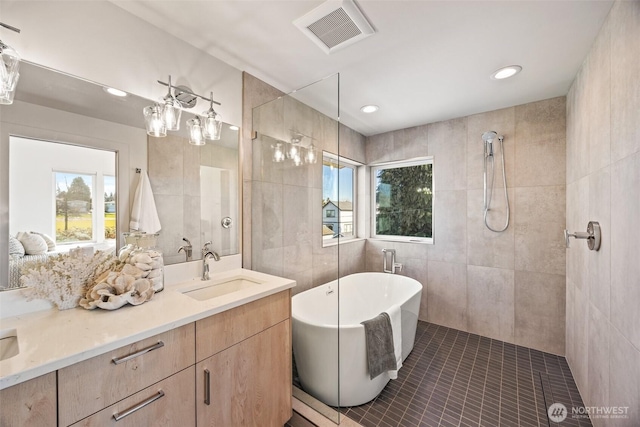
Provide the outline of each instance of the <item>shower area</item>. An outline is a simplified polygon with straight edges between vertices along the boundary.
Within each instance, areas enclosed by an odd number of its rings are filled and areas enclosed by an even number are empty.
[[[294,300],[308,289],[317,292],[307,311],[311,317],[319,305],[315,301],[333,301],[326,323],[344,328],[375,316],[385,310],[364,301],[356,306],[369,310],[363,319],[351,320],[346,309],[348,275],[383,274],[383,254],[393,253],[402,268],[384,276],[406,276],[422,284],[418,313],[411,313],[418,321],[415,343],[432,333],[465,337],[473,335],[501,341],[505,352],[515,345],[554,355],[565,354],[565,250],[565,101],[563,97],[367,136],[344,125],[356,122],[339,109],[339,75],[332,76],[286,95],[253,77],[245,79],[250,120],[244,123],[243,198],[243,261],[246,268],[293,279],[298,283],[292,291]],[[431,157],[433,174],[432,242],[394,241],[372,237],[372,172],[379,166],[418,159]],[[326,399],[318,410],[338,424],[345,416],[358,420],[356,408],[373,408],[374,404],[346,403],[342,375],[353,370],[343,359],[345,333],[337,328],[329,333],[324,356],[326,385],[339,400]],[[313,390],[305,385],[304,372],[292,371],[293,395],[307,405],[314,405]],[[356,169],[352,193],[346,192],[340,170]],[[358,210],[352,214],[353,230],[342,227],[348,218],[347,201]],[[420,351],[406,360],[405,366],[419,366]],[[403,382],[389,382],[377,402]],[[327,187],[336,189],[337,193],[327,193]],[[331,180],[330,172],[339,171]]]

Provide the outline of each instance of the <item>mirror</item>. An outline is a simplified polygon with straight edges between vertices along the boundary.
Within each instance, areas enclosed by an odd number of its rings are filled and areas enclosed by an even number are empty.
[[[0,201],[2,214],[0,225],[0,290],[9,289],[9,234],[14,235],[13,219],[17,218],[10,207],[11,201],[29,197],[30,189],[18,190],[9,179],[11,140],[19,137],[51,144],[48,148],[71,146],[87,147],[110,153],[118,159],[114,162],[115,194],[117,225],[115,247],[122,246],[122,232],[128,231],[130,206],[139,178],[136,169],[147,169],[155,192],[162,174],[156,156],[171,156],[172,151],[167,144],[170,140],[181,144],[188,139],[184,122],[192,116],[188,110],[184,111],[180,132],[172,132],[155,147],[154,139],[146,136],[142,109],[154,102],[131,94],[121,99],[108,94],[103,86],[25,61],[21,64],[20,79],[13,104],[0,106]],[[186,261],[184,254],[176,254],[184,236],[192,240],[194,260],[199,258],[201,244],[210,239],[214,242],[211,247],[222,256],[239,253],[240,223],[238,215],[239,207],[238,128],[224,123],[221,141],[208,141],[204,147],[190,146],[186,152],[191,156],[180,166],[184,187],[190,179],[190,192],[179,200],[160,193],[154,196],[162,227],[159,242],[165,249],[166,264]],[[198,213],[197,217],[185,217],[179,230],[172,216],[177,211]],[[38,231],[39,226],[28,227],[21,216],[21,222],[15,226],[28,231]],[[64,172],[82,172],[80,167],[64,166]],[[231,217],[231,228],[222,227],[222,219]],[[93,230],[89,242],[99,243]],[[204,105],[197,105],[194,112],[204,109]],[[164,88],[159,86],[158,95],[163,94]],[[50,185],[45,183],[48,191],[55,191]],[[196,196],[202,203],[193,204]],[[30,185],[37,184],[32,178]],[[53,169],[46,172],[51,176]]]

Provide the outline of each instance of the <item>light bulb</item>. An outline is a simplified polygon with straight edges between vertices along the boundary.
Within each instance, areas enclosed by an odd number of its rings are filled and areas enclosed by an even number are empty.
[[[187,121],[187,125],[189,129],[189,133],[190,137],[189,143],[193,145],[205,145],[205,141],[202,124],[200,119],[197,115],[194,118]]]
[[[305,162],[309,164],[315,164],[317,161],[317,150],[313,144],[312,144],[308,147],[307,152],[305,158]]]
[[[162,137],[166,136],[166,127],[165,123],[162,118],[161,113],[161,108],[157,103],[156,105],[145,107],[143,111],[147,133],[148,135],[156,137]]]
[[[293,162],[295,166],[300,166],[302,163],[302,159],[299,153],[299,152],[294,156],[293,157]]]
[[[282,148],[282,143],[276,143],[275,148],[273,145],[272,147],[274,151],[273,154],[273,161],[276,162],[281,162],[285,160],[285,155]]]
[[[181,111],[179,101],[171,95],[167,95],[164,99],[164,104],[162,107],[162,117],[168,130],[175,131],[179,131],[180,125]]]

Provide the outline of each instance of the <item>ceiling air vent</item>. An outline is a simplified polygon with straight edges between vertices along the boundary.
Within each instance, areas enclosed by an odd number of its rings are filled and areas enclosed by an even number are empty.
[[[322,4],[293,23],[326,53],[331,53],[350,45],[375,33],[373,28],[352,0],[343,0],[339,1],[331,0]]]

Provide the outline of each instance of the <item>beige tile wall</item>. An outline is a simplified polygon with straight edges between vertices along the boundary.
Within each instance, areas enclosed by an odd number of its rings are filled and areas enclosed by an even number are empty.
[[[427,155],[434,156],[434,245],[426,245],[368,240],[366,246],[366,269],[380,272],[382,263],[381,248],[396,248],[398,261],[408,266],[401,273],[418,279],[424,286],[421,319],[561,355],[565,354],[565,252],[563,234],[565,223],[565,98],[561,97],[368,137],[366,147],[367,164]],[[483,224],[483,146],[481,134],[492,129],[503,135],[511,223],[506,231],[498,234],[489,230]],[[496,162],[496,188],[488,221],[495,228],[502,227],[506,215],[500,164]],[[494,147],[499,161],[500,147]]]
[[[162,229],[158,241],[158,248],[162,250],[165,264],[172,264],[185,261],[185,253],[177,253],[178,248],[185,243],[181,239],[185,237],[190,240],[193,246],[193,259],[201,259],[200,250],[204,242],[202,239],[201,218],[200,165],[219,167],[230,170],[233,177],[237,176],[237,154],[234,150],[213,144],[197,147],[189,144],[188,139],[173,135],[169,135],[163,138],[148,137],[148,172]],[[221,247],[213,247],[220,255],[229,255],[230,246],[222,247],[225,240],[222,235],[214,236],[208,238]]]
[[[322,212],[320,203],[322,199],[322,161],[312,165],[294,166],[291,162],[273,163],[272,158],[272,147],[280,141],[289,141],[292,128],[305,135],[312,137],[320,155],[325,150],[362,163],[365,161],[365,137],[289,96],[277,98],[265,103],[265,97],[260,97],[259,106],[251,111],[252,115],[251,129],[257,132],[257,138],[244,143],[245,159],[251,151],[250,167],[245,165],[245,203],[245,224],[249,223],[249,233],[244,232],[244,267],[297,280],[297,286],[292,290],[295,294],[345,275],[365,271],[364,240],[328,247],[322,247]],[[259,94],[274,95],[275,91],[262,88],[265,84],[246,74],[247,81],[244,85]],[[253,98],[248,92],[244,98],[250,103]]]
[[[640,1],[616,2],[573,83],[567,98],[567,229],[584,231],[588,220],[598,221],[602,229],[602,248],[597,252],[588,250],[584,242],[573,242],[567,253],[566,329],[568,362],[587,406],[629,406],[628,418],[615,420],[593,419],[594,425],[638,426],[640,420],[640,261],[640,97]]]

